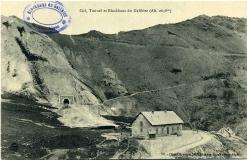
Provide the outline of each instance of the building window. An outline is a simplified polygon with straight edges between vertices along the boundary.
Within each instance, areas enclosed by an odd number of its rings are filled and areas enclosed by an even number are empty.
[[[143,132],[143,123],[144,122],[140,121],[140,132]]]
[[[158,128],[156,128],[156,132],[158,135]]]
[[[162,135],[164,132],[164,128],[162,128]]]
[[[175,126],[173,126],[172,129],[172,133],[176,132],[175,131]]]
[[[167,134],[169,134],[169,127],[167,127]]]

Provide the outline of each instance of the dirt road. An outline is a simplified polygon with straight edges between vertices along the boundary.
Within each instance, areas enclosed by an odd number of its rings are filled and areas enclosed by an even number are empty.
[[[153,145],[153,147],[156,149],[151,149],[151,156],[147,158],[154,159],[159,159],[172,158],[171,154],[180,153],[184,153],[188,150],[196,147],[199,146],[203,145],[207,143],[211,140],[212,136],[208,133],[200,131],[198,133],[191,131],[187,131],[183,136],[179,137],[164,137],[157,140]]]
[[[171,153],[183,153],[188,150],[194,148],[198,146],[203,145],[210,141],[212,137],[207,133],[203,132],[200,132],[201,140],[197,141],[187,144],[175,149],[168,151],[169,155]]]

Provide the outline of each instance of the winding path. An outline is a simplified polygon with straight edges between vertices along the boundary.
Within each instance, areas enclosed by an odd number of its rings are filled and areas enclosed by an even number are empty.
[[[175,149],[168,151],[168,153],[183,153],[188,150],[196,147],[199,146],[203,145],[207,143],[211,140],[212,137],[208,134],[206,133],[202,133],[204,134],[199,133],[201,137],[201,140],[187,144]]]
[[[174,158],[172,155],[172,154],[181,153],[187,153],[185,152],[191,149],[205,144],[209,142],[212,138],[212,137],[209,133],[203,132],[199,132],[201,138],[199,139],[201,140],[196,140],[192,141],[189,143],[182,145],[178,146],[175,148],[169,149],[166,151],[161,151],[164,153],[161,153],[157,154],[157,153],[152,155],[149,157],[147,158],[152,159],[164,159],[169,158],[167,159]]]

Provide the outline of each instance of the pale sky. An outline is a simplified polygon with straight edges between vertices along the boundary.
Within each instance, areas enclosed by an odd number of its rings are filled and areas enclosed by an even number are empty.
[[[172,2],[164,1],[154,1],[156,2],[144,1],[145,2],[139,1],[130,2],[122,1],[118,2],[96,1],[92,1],[88,2],[84,1],[62,1],[66,10],[71,17],[72,18],[70,26],[61,33],[66,34],[78,34],[85,33],[91,30],[96,30],[105,33],[116,33],[120,31],[126,31],[146,28],[155,25],[159,24],[174,23],[178,22],[204,14],[210,16],[220,15],[232,17],[242,17],[247,18],[247,1],[240,1],[236,2],[228,1],[220,1],[216,2],[208,1],[176,1]],[[171,13],[101,13],[82,13],[78,11],[81,9],[117,9],[154,9],[158,10],[163,9],[171,9]],[[23,9],[33,1],[24,1],[20,2],[12,1],[5,1],[1,3],[1,14],[7,16],[14,15],[20,18],[24,17],[23,16]],[[37,12],[37,16],[39,17],[41,21],[51,21],[59,17],[58,16],[55,11],[52,13],[46,10],[40,11],[42,12]]]

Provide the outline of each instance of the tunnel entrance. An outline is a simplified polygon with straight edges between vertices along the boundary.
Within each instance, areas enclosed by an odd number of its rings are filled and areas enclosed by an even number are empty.
[[[69,103],[69,99],[64,99],[63,102],[64,105],[69,105],[70,101]]]
[[[58,102],[62,105],[73,105],[74,103],[74,96],[72,95],[59,95]]]

